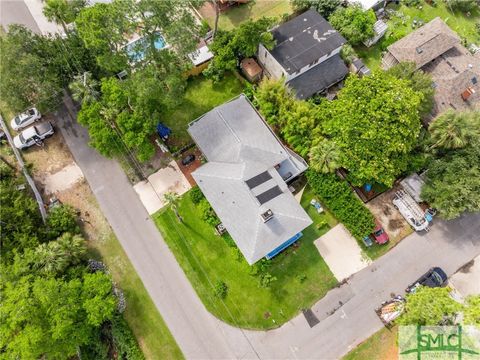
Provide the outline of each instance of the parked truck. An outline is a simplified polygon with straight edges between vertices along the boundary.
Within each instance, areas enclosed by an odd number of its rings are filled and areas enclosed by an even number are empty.
[[[429,231],[429,224],[434,214],[435,213],[431,210],[424,211],[408,192],[402,189],[396,192],[394,197],[392,201],[396,209],[398,209],[401,214],[409,224],[415,231],[423,231],[421,230]]]

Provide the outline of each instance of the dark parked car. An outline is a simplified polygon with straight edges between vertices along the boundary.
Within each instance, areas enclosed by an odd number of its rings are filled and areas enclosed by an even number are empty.
[[[431,269],[412,284],[407,287],[406,292],[409,293],[415,292],[416,288],[419,286],[424,286],[433,288],[435,287],[439,287],[443,286],[446,282],[448,278],[446,274],[442,269],[438,267],[431,268]]]
[[[195,161],[195,156],[194,154],[191,154],[186,156],[182,159],[181,163],[185,166],[188,165],[194,161]]]

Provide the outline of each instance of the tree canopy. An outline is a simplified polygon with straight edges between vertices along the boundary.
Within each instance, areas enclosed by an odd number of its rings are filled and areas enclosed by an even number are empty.
[[[430,144],[430,149],[433,153],[433,158],[427,167],[426,182],[422,189],[422,198],[439,210],[440,216],[449,219],[457,217],[464,212],[474,212],[480,210],[480,113],[476,111],[466,112],[448,111],[432,122],[430,129],[431,133]]]
[[[431,76],[421,70],[416,70],[416,65],[412,62],[402,62],[387,70],[388,73],[398,78],[408,80],[413,90],[422,93],[423,97],[419,107],[419,112],[421,116],[429,115],[434,105],[434,91],[433,82]]]
[[[421,286],[414,293],[407,295],[406,300],[405,312],[397,321],[398,324],[405,325],[439,325],[443,320],[448,319],[452,320],[458,312],[462,310],[462,305],[454,300],[450,295],[451,288],[443,287],[431,288]]]
[[[86,6],[86,0],[46,0],[43,9],[43,13],[48,20],[56,23],[62,26],[65,32],[67,32],[67,24],[72,23],[82,8]]]
[[[219,79],[227,71],[232,71],[236,69],[238,63],[241,59],[255,55],[260,43],[269,49],[272,49],[274,45],[273,35],[267,31],[273,23],[273,19],[263,17],[257,21],[249,20],[243,23],[236,29],[229,31],[218,31],[213,42],[209,48],[215,55],[214,59],[210,62],[209,66],[204,72],[205,75],[214,79]]]
[[[374,33],[373,26],[376,21],[375,13],[371,10],[364,10],[361,5],[357,4],[346,7],[338,7],[336,11],[330,16],[329,21],[333,27],[339,31],[352,45],[357,45],[364,41],[373,37]]]
[[[311,8],[315,9],[319,14],[328,19],[330,16],[337,8],[341,6],[342,2],[339,0],[290,0],[291,5],[295,11],[299,11]]]
[[[338,94],[338,100],[322,103],[317,114],[324,134],[336,143],[341,154],[341,162],[343,167],[349,170],[351,179],[355,185],[360,186],[368,182],[375,181],[390,187],[398,175],[407,168],[410,153],[416,144],[421,125],[419,119],[418,108],[422,99],[422,94],[414,91],[407,80],[398,79],[392,75],[377,71],[370,76],[361,78],[354,76],[349,77],[345,82],[345,86]]]

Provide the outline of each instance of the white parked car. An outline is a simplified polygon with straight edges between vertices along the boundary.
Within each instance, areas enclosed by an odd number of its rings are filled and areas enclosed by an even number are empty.
[[[41,119],[41,115],[39,111],[35,108],[31,108],[26,111],[14,117],[11,121],[11,127],[16,131],[17,131],[28,126]]]
[[[45,122],[30,127],[22,131],[21,133],[14,137],[13,141],[16,148],[20,149],[24,149],[29,147],[35,144],[41,144],[43,140],[50,136],[54,134],[54,130],[52,124],[49,122]]]

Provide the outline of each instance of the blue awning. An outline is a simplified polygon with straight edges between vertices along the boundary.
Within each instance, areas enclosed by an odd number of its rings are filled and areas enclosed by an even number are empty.
[[[299,232],[291,238],[266,255],[266,259],[270,259],[272,258],[291,245],[304,235],[303,234],[302,232]]]

